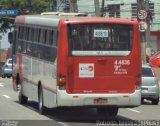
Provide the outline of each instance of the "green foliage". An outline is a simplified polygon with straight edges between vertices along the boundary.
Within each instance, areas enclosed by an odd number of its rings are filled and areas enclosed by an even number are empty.
[[[2,4],[1,9],[21,9],[25,7],[25,1],[27,0],[1,0],[1,6]]]
[[[48,7],[48,4],[49,0],[0,0],[0,10],[18,10],[19,14],[37,14],[42,12],[47,11]],[[11,17],[8,17],[0,15],[0,32],[6,32],[7,30],[7,29],[11,28],[12,24],[14,23],[14,19],[12,15],[12,20]]]
[[[4,19],[0,19],[0,33],[4,33],[7,32],[7,29],[11,29],[12,27],[13,22],[14,24],[14,20],[13,19],[3,18]]]
[[[35,13],[40,13],[46,11],[47,11],[48,7],[48,0],[32,0],[32,6],[33,4],[32,8],[32,12]]]

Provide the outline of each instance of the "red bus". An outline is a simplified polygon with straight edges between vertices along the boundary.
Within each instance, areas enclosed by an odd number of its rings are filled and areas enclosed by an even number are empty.
[[[13,48],[16,58],[16,63],[13,70],[13,86],[15,90],[18,85],[22,85],[19,92],[19,102],[23,104],[27,103],[29,97],[30,98],[38,102],[39,113],[44,114],[44,108],[69,107],[96,107],[98,113],[112,116],[116,116],[118,112],[118,108],[131,107],[135,107],[141,105],[141,92],[140,88],[141,84],[141,68],[140,45],[138,25],[137,21],[127,19],[113,18],[87,17],[64,16],[44,15],[29,15],[25,16],[17,16],[15,20],[15,41],[13,44]]]

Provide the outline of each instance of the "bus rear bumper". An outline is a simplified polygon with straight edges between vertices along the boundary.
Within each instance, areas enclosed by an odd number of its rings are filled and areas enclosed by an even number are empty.
[[[62,90],[58,90],[57,99],[57,107],[63,107],[76,106],[74,107],[83,106],[109,106],[126,107],[136,107],[141,105],[141,90],[137,90],[133,93],[115,94],[69,94],[65,92],[67,91]]]

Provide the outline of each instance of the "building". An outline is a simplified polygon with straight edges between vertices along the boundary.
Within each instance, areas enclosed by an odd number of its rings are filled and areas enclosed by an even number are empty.
[[[5,62],[9,55],[9,49],[0,49],[0,62]]]
[[[105,0],[104,9],[104,16],[107,17],[115,17],[122,18],[137,19],[137,0]],[[150,16],[149,18],[151,19],[150,24],[150,31],[151,29],[150,36],[151,34],[149,43],[151,48],[155,51],[160,50],[160,10],[159,5],[160,7],[160,1],[158,0],[149,0],[149,12],[147,12]],[[77,0],[77,6],[78,12],[87,12],[89,15],[94,16],[95,16],[95,9],[94,0]],[[68,4],[72,2],[74,0],[58,0],[57,9],[59,11],[63,11],[63,8],[69,6]],[[102,0],[99,0],[100,4],[100,9]]]

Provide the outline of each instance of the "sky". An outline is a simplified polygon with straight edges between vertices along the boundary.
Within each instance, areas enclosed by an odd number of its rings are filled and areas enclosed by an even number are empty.
[[[5,49],[10,47],[10,45],[8,41],[8,33],[2,34],[4,33],[0,33],[1,37],[2,35],[2,40],[0,40],[1,42],[1,48]]]

